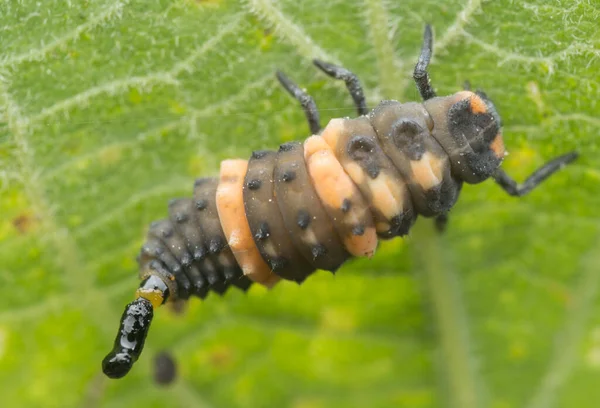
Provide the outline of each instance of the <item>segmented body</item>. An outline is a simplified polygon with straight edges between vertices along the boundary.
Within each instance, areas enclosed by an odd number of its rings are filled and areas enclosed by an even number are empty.
[[[204,297],[211,291],[222,294],[231,284],[245,290],[254,282],[270,287],[282,279],[301,282],[317,269],[336,271],[349,257],[372,256],[376,250],[378,238],[387,239],[407,234],[419,214],[430,217],[446,213],[456,202],[463,181],[476,182],[488,177],[504,157],[499,121],[477,94],[465,90],[451,96],[431,99],[422,104],[384,101],[367,115],[356,118],[332,119],[319,135],[312,135],[303,142],[291,142],[281,145],[277,151],[255,151],[249,161],[236,159],[221,162],[220,178],[204,178],[196,180],[193,198],[174,199],[169,205],[169,218],[152,224],[139,259],[142,279],[154,274],[174,277],[169,279],[172,298]],[[461,120],[461,115],[468,115],[468,120]]]

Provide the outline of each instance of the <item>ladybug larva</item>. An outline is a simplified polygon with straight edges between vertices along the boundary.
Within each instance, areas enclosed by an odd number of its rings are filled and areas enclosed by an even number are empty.
[[[506,154],[501,133],[501,121],[496,109],[484,92],[466,89],[449,96],[437,97],[427,71],[432,51],[432,29],[426,25],[422,48],[413,76],[423,101],[402,103],[392,100],[383,101],[371,111],[367,110],[364,94],[358,78],[347,69],[318,60],[313,63],[328,76],[344,80],[358,111],[358,118],[333,119],[322,129],[314,100],[281,72],[276,73],[279,82],[302,105],[312,134],[303,142],[284,143],[275,151],[255,151],[249,160],[226,160],[221,163],[220,178],[202,178],[195,181],[193,197],[171,200],[168,218],[152,223],[138,259],[141,282],[134,301],[126,306],[113,349],[102,362],[104,373],[113,379],[127,374],[142,351],[155,309],[169,300],[186,299],[193,295],[204,299],[210,291],[222,294],[232,285],[246,291],[254,281],[270,288],[281,279],[302,282],[317,269],[334,271],[352,257],[373,256],[378,240],[406,235],[419,214],[434,218],[440,231],[446,226],[448,212],[456,202],[463,182],[474,184],[492,178],[511,196],[521,196],[528,193],[545,179],[578,157],[575,151],[549,161],[519,185],[499,167]]]

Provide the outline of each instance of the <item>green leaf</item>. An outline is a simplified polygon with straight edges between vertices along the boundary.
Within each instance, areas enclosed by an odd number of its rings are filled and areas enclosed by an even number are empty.
[[[147,0],[5,1],[0,8],[0,288],[0,391],[3,407],[135,406],[226,407],[292,406],[296,408],[379,406],[489,408],[595,407],[600,399],[600,216],[600,117],[600,7],[597,1],[422,0],[392,1]],[[577,149],[583,156],[522,200],[508,197],[492,181],[464,188],[445,235],[436,236],[429,220],[421,219],[409,239],[386,242],[373,259],[350,262],[335,277],[322,271],[301,286],[284,282],[271,291],[254,286],[247,295],[233,289],[224,296],[190,301],[184,316],[163,308],[157,312],[145,353],[127,378],[108,381],[100,372],[100,361],[112,345],[122,307],[131,299],[138,282],[135,258],[148,222],[165,216],[168,198],[190,195],[195,176],[217,173],[220,159],[247,156],[253,150],[308,136],[301,108],[277,84],[273,71],[281,69],[315,96],[325,120],[355,113],[343,84],[329,79],[310,65],[313,57],[344,65],[361,76],[371,107],[384,98],[419,100],[411,78],[426,21],[435,29],[435,52],[430,74],[440,95],[457,91],[467,79],[493,97],[503,118],[505,140],[510,153],[503,167],[519,181],[554,155]],[[168,349],[178,361],[178,380],[168,388],[153,383],[152,359],[160,349]]]

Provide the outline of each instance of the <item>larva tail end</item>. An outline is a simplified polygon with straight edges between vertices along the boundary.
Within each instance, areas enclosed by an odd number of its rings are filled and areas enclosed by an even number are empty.
[[[170,289],[164,278],[154,274],[150,274],[141,282],[136,294],[137,299],[127,305],[122,315],[119,328],[112,351],[102,360],[102,371],[110,378],[116,379],[125,376],[130,370],[141,354],[153,317],[153,310],[166,302],[170,294]]]
[[[145,340],[149,330],[153,316],[153,307],[151,302],[143,297],[140,297],[127,305],[121,319],[119,331],[115,340],[113,350],[106,356],[102,362],[102,369],[105,375],[114,379],[120,378],[126,375],[140,355],[143,349]]]
[[[126,352],[116,353],[113,351],[103,359],[102,364],[102,369],[105,375],[110,378],[114,379],[118,379],[123,377],[129,372],[133,365],[133,361],[131,356]]]

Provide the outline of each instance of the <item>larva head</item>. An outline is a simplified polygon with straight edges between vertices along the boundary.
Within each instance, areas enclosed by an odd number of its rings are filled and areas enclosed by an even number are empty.
[[[115,339],[113,349],[102,361],[102,371],[110,378],[116,379],[125,376],[130,370],[141,354],[153,317],[153,309],[165,302],[169,294],[168,286],[157,276],[151,275],[141,283],[137,293],[137,299],[127,305],[120,321],[119,330]]]
[[[501,120],[494,105],[488,97],[482,92],[461,91],[451,96],[431,99],[423,103],[434,121],[433,135],[450,157],[452,165],[452,173],[458,178],[470,183],[477,183],[489,178],[501,163],[506,153],[504,147],[501,132]]]

